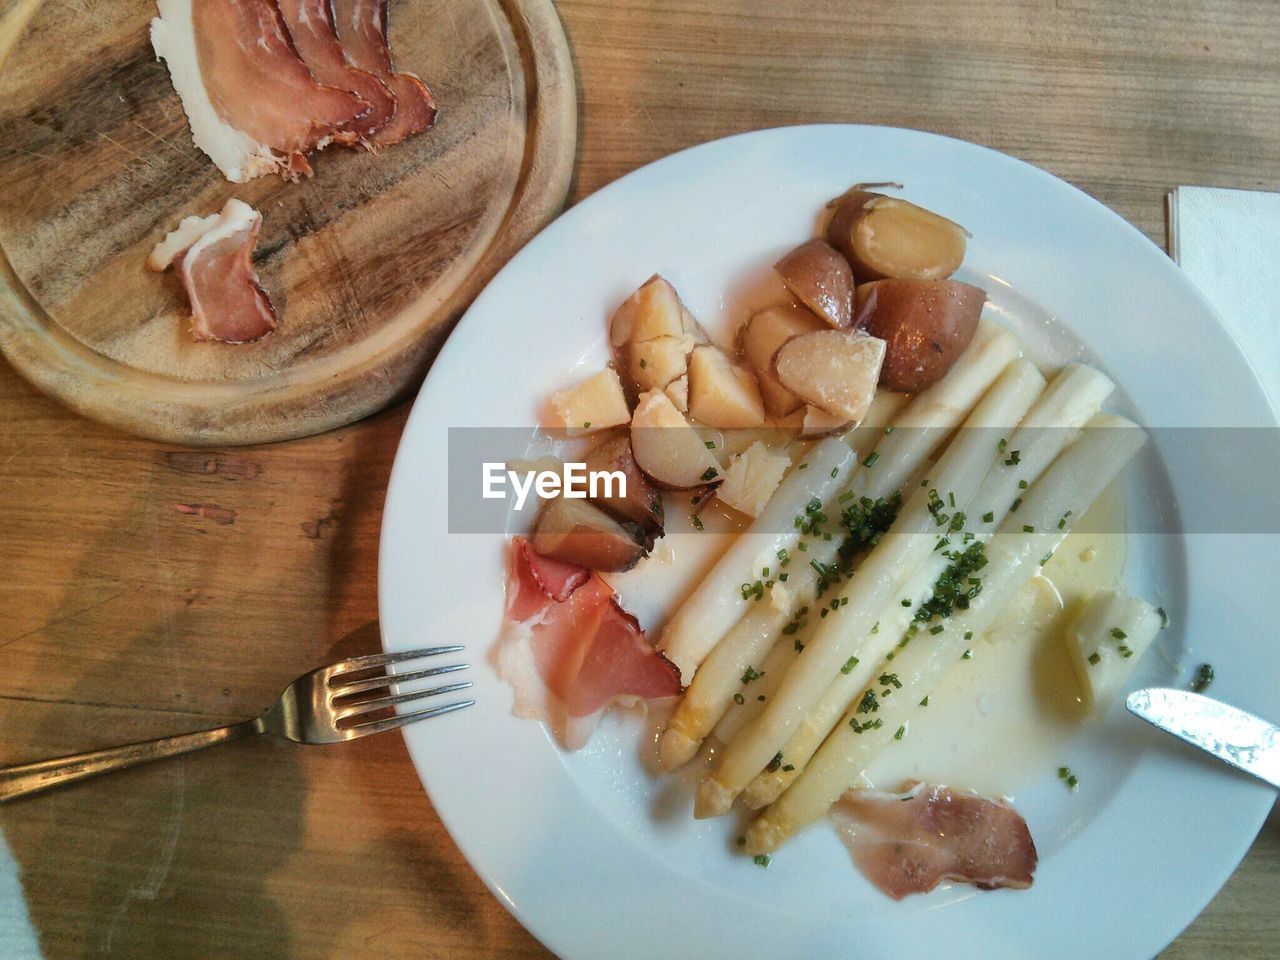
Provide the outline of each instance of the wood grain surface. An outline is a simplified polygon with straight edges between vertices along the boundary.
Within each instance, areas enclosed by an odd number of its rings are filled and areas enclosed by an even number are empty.
[[[154,0],[119,0],[108,4],[14,3],[9,10],[10,49],[0,74],[0,349],[31,381],[85,414],[152,438],[189,443],[248,443],[306,435],[357,420],[415,386],[459,313],[501,265],[561,208],[569,182],[577,133],[571,59],[551,0],[395,0],[390,9],[391,36],[398,65],[427,77],[443,107],[435,128],[379,153],[333,147],[313,158],[315,176],[294,184],[274,175],[230,184],[192,142],[183,108],[147,37]],[[232,195],[255,205],[265,216],[254,261],[281,318],[280,328],[259,342],[238,345],[192,341],[186,295],[173,271],[161,276],[142,266],[152,247],[186,215],[214,213]]]
[[[1270,4],[1232,0],[1085,0],[883,3],[801,0],[563,0],[558,6],[572,45],[580,84],[581,140],[572,199],[579,199],[647,161],[715,136],[788,122],[851,121],[914,126],[974,140],[1038,164],[1089,191],[1163,245],[1165,190],[1182,183],[1276,189],[1280,158],[1280,21]],[[376,648],[376,551],[383,490],[407,410],[403,405],[339,431],[300,441],[243,449],[203,450],[137,440],[75,416],[0,365],[0,763],[203,726],[257,712],[286,681],[315,663]],[[329,749],[246,742],[2,809],[0,823],[22,867],[31,912],[48,958],[519,958],[548,956],[481,885],[435,817],[398,738],[388,735]],[[1280,944],[1280,815],[1274,813],[1238,871],[1200,918],[1163,954],[1168,958],[1273,959]],[[110,3],[70,0],[68,7],[106,10]],[[1134,890],[1135,912],[1151,893]]]

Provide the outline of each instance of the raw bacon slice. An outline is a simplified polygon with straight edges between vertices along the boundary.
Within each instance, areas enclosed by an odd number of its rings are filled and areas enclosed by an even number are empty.
[[[831,812],[858,868],[883,892],[894,899],[929,891],[945,880],[976,884],[981,889],[1030,887],[1038,856],[1025,820],[1008,804],[942,786],[917,783],[901,794],[856,789],[848,791]]]
[[[337,33],[348,60],[357,67],[373,74],[390,88],[396,101],[396,108],[388,123],[372,135],[372,143],[381,146],[392,145],[431,126],[436,119],[437,106],[427,86],[414,74],[394,71],[387,35],[388,17],[388,0],[332,0]]]
[[[677,696],[681,689],[678,669],[650,644],[635,618],[622,609],[608,584],[597,574],[580,567],[539,556],[526,539],[514,539],[508,573],[506,621],[497,656],[499,672],[515,691],[514,714],[546,721],[566,749],[577,749],[586,744],[602,711],[615,702],[629,706],[639,702]]]
[[[190,123],[194,140],[231,182],[243,182],[265,173],[280,172],[292,178],[312,172],[304,153],[325,145],[370,111],[370,104],[353,93],[318,83],[298,56],[275,0],[156,0],[160,16],[151,22],[151,40],[157,56],[165,61]]]
[[[344,133],[367,143],[370,135],[388,122],[396,108],[396,100],[387,86],[374,75],[351,65],[347,62],[334,25],[332,10],[329,0],[276,0],[297,52],[316,80],[323,84],[353,93],[369,103],[371,108],[362,116],[344,128]]]
[[[262,221],[261,213],[238,199],[230,199],[220,213],[205,217],[187,217],[154,248],[147,261],[149,269],[161,271],[176,263],[192,309],[192,334],[195,340],[240,343],[259,339],[275,329],[277,322],[275,310],[268,296],[259,284],[251,259]]]

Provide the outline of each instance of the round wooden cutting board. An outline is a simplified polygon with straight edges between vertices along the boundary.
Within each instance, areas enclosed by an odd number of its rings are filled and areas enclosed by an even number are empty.
[[[367,415],[415,386],[459,314],[500,266],[560,209],[567,192],[576,144],[576,104],[571,59],[551,0],[391,0],[390,35],[397,66],[421,75],[442,109],[435,128],[378,154],[333,147],[312,158],[316,176],[295,184],[273,176],[231,185],[193,144],[181,104],[148,40],[154,0],[83,4],[14,0],[0,16],[0,346],[14,367],[45,392],[86,415],[152,438],[195,444],[238,444],[284,439],[327,430]],[[257,207],[265,217],[254,262],[280,316],[280,328],[257,343],[238,345],[193,342],[185,293],[176,275],[150,273],[143,264],[151,247],[185,215],[216,212],[233,195]]]

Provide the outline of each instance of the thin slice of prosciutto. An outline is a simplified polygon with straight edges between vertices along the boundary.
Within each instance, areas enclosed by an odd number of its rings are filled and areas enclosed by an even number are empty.
[[[369,103],[371,109],[343,129],[368,145],[370,136],[388,122],[396,108],[396,99],[387,86],[374,75],[348,63],[336,31],[330,0],[276,0],[296,50],[316,80],[323,84],[353,93]]]
[[[151,40],[157,56],[164,60],[189,121],[195,143],[232,182],[241,183],[268,172],[280,172],[292,178],[312,173],[305,154],[334,140],[355,140],[349,129],[371,110],[370,103],[354,93],[317,82],[298,55],[275,0],[156,0],[160,16],[151,21]]]
[[[914,893],[926,893],[945,880],[974,884],[982,889],[1030,887],[1038,856],[1026,822],[1009,804],[939,785],[915,783],[899,794],[859,789],[849,790],[833,808],[832,816],[859,869],[884,893],[896,900]]]
[[[388,39],[388,0],[333,0],[333,8],[338,35],[348,60],[357,67],[375,75],[391,89],[396,101],[396,108],[389,122],[373,135],[372,142],[379,146],[391,145],[430,127],[436,120],[437,105],[427,86],[414,74],[394,70]]]
[[[614,702],[626,705],[678,696],[681,691],[679,670],[649,643],[637,620],[622,608],[610,587],[596,572],[538,555],[525,538],[513,540],[508,569],[506,618],[497,656],[499,673],[514,688],[514,714],[544,720],[567,749],[578,749],[587,743],[601,713]]]
[[[147,261],[149,269],[161,272],[175,263],[191,304],[191,331],[195,340],[240,343],[257,340],[274,330],[277,324],[276,312],[267,294],[260,285],[252,264],[252,254],[262,222],[261,213],[238,199],[230,199],[219,213],[204,217],[188,216],[154,248]]]

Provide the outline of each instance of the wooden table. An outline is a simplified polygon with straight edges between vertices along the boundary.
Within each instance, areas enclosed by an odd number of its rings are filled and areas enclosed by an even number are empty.
[[[1271,5],[1247,0],[1088,0],[889,3],[719,0],[565,0],[559,5],[576,57],[581,87],[580,160],[572,199],[580,199],[635,167],[691,144],[756,127],[821,121],[851,121],[920,127],[978,142],[1029,160],[1086,190],[1163,244],[1165,190],[1182,183],[1275,188],[1280,156],[1280,22]],[[75,417],[43,398],[0,363],[0,761],[7,762],[202,726],[256,712],[288,680],[311,665],[377,647],[376,556],[383,490],[407,411],[403,406],[327,436],[262,448],[195,451],[138,441]],[[518,957],[547,955],[485,889],[446,835],[418,784],[400,739],[389,735],[331,749],[249,742],[109,779],[5,809],[0,821],[22,869],[31,911],[47,957]],[[1280,949],[1280,815],[1274,812],[1237,874],[1165,956],[1263,958]]]

